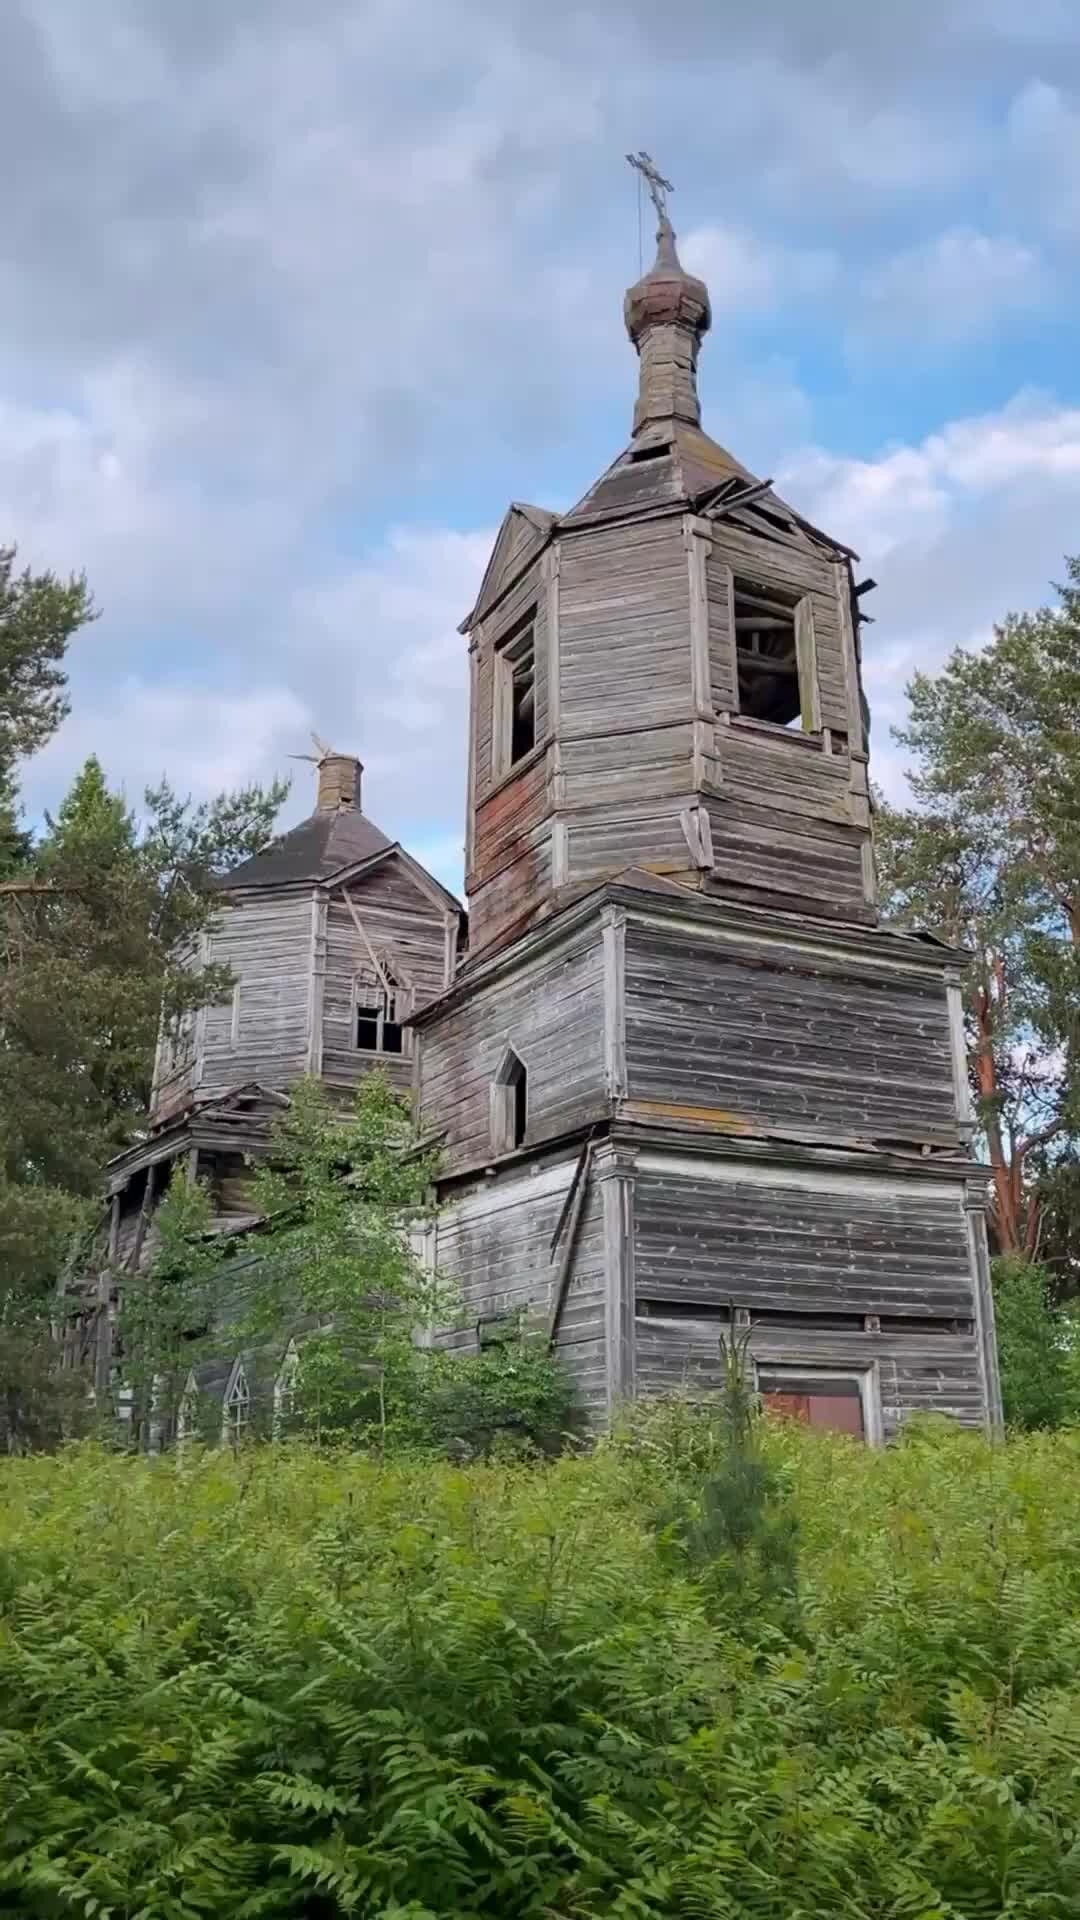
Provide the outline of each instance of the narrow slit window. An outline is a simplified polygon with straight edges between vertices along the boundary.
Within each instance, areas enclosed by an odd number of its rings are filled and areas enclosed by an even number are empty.
[[[816,724],[812,687],[813,665],[808,601],[792,597],[779,588],[761,586],[736,577],[732,597],[739,708],[740,714],[776,725],[811,730]]]
[[[499,778],[531,753],[537,742],[536,717],[536,654],[534,621],[530,620],[500,647],[495,656],[496,678],[496,713],[493,740],[495,773]]]
[[[513,663],[511,677],[511,765],[529,753],[535,744],[535,652],[533,632],[529,631],[527,643]]]
[[[511,1152],[524,1144],[528,1125],[528,1073],[524,1062],[512,1049],[508,1049],[496,1076],[492,1089],[492,1145],[496,1153]]]

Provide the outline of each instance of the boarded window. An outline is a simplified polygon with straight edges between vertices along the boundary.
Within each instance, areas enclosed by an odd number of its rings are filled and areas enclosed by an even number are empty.
[[[862,1385],[859,1377],[761,1368],[758,1377],[758,1389],[763,1406],[767,1412],[799,1420],[807,1424],[847,1433],[862,1439],[866,1439]]]
[[[732,602],[737,674],[739,712],[745,716],[774,724],[811,731],[819,727],[811,602],[773,586],[763,586],[738,577],[734,580]]]

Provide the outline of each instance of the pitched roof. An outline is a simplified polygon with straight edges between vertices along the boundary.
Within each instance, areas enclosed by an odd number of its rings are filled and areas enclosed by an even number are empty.
[[[218,890],[318,882],[348,866],[388,850],[395,844],[356,807],[345,807],[332,811],[318,811],[218,880]]]

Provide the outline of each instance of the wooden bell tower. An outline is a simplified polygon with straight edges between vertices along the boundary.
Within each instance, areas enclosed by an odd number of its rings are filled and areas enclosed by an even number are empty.
[[[546,1326],[597,1419],[625,1395],[716,1377],[718,1331],[748,1325],[762,1392],[858,1431],[872,1441],[925,1407],[979,1423],[999,1416],[980,1168],[975,1165],[960,1016],[960,955],[927,936],[882,927],[876,909],[854,554],[805,519],[702,430],[696,364],[711,313],[706,286],[681,268],[660,176],[645,169],[659,216],[656,263],[626,294],[625,319],[640,365],[630,444],[565,517],[515,503],[506,514],[466,632],[471,665],[467,857],[471,955],[448,994],[417,1017],[420,1124],[445,1139],[444,1209],[431,1252],[476,1306],[477,1325],[518,1310]]]

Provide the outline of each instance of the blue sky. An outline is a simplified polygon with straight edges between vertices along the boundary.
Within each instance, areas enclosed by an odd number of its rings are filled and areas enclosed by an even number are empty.
[[[0,531],[31,563],[87,570],[103,614],[72,650],[72,719],[24,776],[29,810],[51,805],[91,749],[134,800],[162,772],[198,797],[247,777],[294,771],[290,818],[310,808],[308,769],[288,761],[315,730],[366,760],[366,809],[453,884],[460,870],[466,652],[457,631],[509,498],[560,508],[581,494],[627,439],[636,367],[620,321],[623,289],[638,273],[638,205],[624,151],[646,145],[677,185],[672,207],[684,260],[709,281],[715,321],[700,363],[706,426],[811,517],[860,551],[879,584],[867,649],[877,777],[897,791],[903,758],[888,742],[911,670],[986,639],[996,616],[1046,598],[1066,552],[1080,550],[1080,15],[1073,0],[910,0],[890,11],[852,0],[686,0],[678,10],[633,0],[100,0],[14,0],[4,11],[0,88],[0,157],[10,188],[0,240]]]

